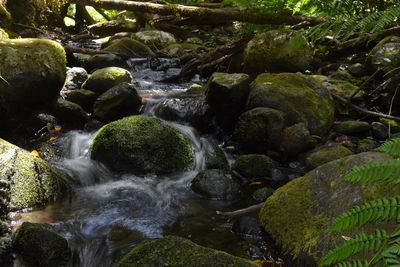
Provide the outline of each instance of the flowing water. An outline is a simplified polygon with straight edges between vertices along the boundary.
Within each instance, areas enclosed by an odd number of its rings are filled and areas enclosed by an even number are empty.
[[[63,156],[56,164],[81,182],[76,188],[73,196],[68,200],[48,206],[44,209],[25,213],[16,224],[27,221],[50,223],[54,226],[55,230],[65,236],[74,252],[72,266],[92,267],[109,266],[124,251],[145,238],[154,238],[169,234],[174,234],[189,238],[201,244],[234,252],[237,248],[234,235],[230,231],[230,224],[220,218],[215,218],[215,210],[233,208],[232,203],[221,201],[211,201],[202,198],[191,191],[190,182],[200,170],[205,169],[205,152],[212,145],[208,139],[200,136],[193,127],[175,123],[167,122],[188,137],[193,145],[195,159],[191,170],[167,176],[155,176],[115,175],[100,164],[91,160],[89,154],[89,148],[95,134],[81,131],[71,131],[61,136],[58,143],[62,144]],[[160,102],[172,93],[183,92],[188,84],[168,85],[154,81],[160,80],[171,73],[164,71],[153,71],[145,67],[146,61],[130,62],[134,75],[140,86],[139,92],[146,100],[146,106],[142,112],[152,115],[152,105]],[[169,69],[169,72],[176,72],[176,69]]]

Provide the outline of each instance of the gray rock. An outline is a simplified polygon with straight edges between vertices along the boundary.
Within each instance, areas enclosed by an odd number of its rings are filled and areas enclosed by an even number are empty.
[[[371,131],[374,138],[381,140],[384,140],[389,137],[388,136],[389,131],[387,126],[382,123],[378,122],[372,122],[371,125]]]
[[[311,168],[315,168],[325,163],[351,155],[352,153],[350,150],[345,147],[341,145],[331,144],[333,145],[324,146],[317,148],[307,156],[306,161],[307,166]]]
[[[88,73],[87,72],[84,68],[78,67],[73,67],[68,69],[66,74],[66,78],[63,89],[70,90],[77,89],[81,88],[81,85],[86,81],[88,77]]]
[[[310,145],[311,136],[309,131],[304,123],[299,123],[292,126],[288,127],[283,130],[281,147],[281,151],[284,153],[287,158],[293,158],[299,154],[307,149]]]

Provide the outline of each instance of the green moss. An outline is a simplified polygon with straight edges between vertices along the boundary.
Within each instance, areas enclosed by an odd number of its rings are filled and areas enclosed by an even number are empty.
[[[128,55],[133,57],[138,56],[145,56],[143,57],[151,56],[155,56],[155,53],[146,45],[136,40],[129,38],[120,38],[122,39],[117,39],[110,42],[107,47],[103,49],[104,51],[121,54]]]
[[[67,240],[59,235],[48,227],[49,226],[34,223],[24,222],[20,228],[16,232],[13,236],[13,248],[22,258],[25,263],[29,266],[65,266],[69,261],[71,256],[71,252],[68,246]]]
[[[252,155],[242,155],[237,159],[232,167],[232,169],[236,171],[243,176],[247,178],[258,178],[269,177],[272,165],[272,160],[268,156],[264,155],[250,154]]]
[[[269,197],[260,212],[260,221],[266,231],[273,237],[275,241],[285,249],[289,250],[294,257],[298,256],[303,252],[310,252],[312,248],[316,245],[328,221],[326,217],[322,215],[314,215],[313,210],[315,207],[316,203],[312,196],[309,183],[309,178],[305,176],[296,179],[276,190],[273,195]]]
[[[191,143],[185,136],[175,129],[158,119],[153,118],[146,116],[141,115],[128,117],[122,119],[108,124],[101,128],[95,137],[91,150],[91,157],[105,164],[116,171],[125,172],[144,173],[148,172],[159,173],[168,173],[183,170],[190,166],[193,160],[193,153]]]
[[[314,168],[319,166],[325,163],[338,159],[343,158],[353,153],[350,150],[343,146],[339,145],[335,146],[333,146],[320,148],[316,151],[310,154],[306,159],[306,163],[309,167]]]
[[[106,67],[93,72],[90,77],[86,80],[82,86],[82,88],[95,92],[97,94],[101,94],[113,87],[121,83],[126,82],[130,83],[133,80],[131,74],[126,70],[122,68],[116,67]]]
[[[176,41],[175,37],[171,34],[167,32],[155,30],[151,30],[147,31],[141,31],[134,34],[135,38],[139,41],[149,46],[154,49],[161,49],[165,47],[170,44],[176,43]]]
[[[9,39],[9,36],[6,31],[1,28],[0,29],[0,40],[5,39]]]
[[[343,121],[334,125],[334,130],[339,133],[346,134],[355,134],[365,132],[369,130],[371,128],[369,123],[364,121]]]
[[[188,240],[178,237],[169,236],[164,238],[146,241],[136,246],[115,265],[115,267],[149,266],[163,266],[186,267],[207,267],[216,266],[220,267],[249,266],[258,266],[242,258],[235,257],[224,252],[200,246]]]
[[[322,135],[326,133],[333,123],[334,109],[334,105],[328,90],[317,80],[311,78],[300,74],[290,73],[286,73],[274,74],[266,73],[258,76],[251,85],[251,90],[247,102],[247,110],[257,107],[266,107],[276,109],[281,111],[285,114],[285,118],[289,125],[301,122],[305,123],[311,134]]]

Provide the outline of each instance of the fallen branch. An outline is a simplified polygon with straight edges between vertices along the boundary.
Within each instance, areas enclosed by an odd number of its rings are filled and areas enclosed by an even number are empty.
[[[216,211],[216,214],[222,216],[231,218],[234,217],[240,216],[257,211],[261,209],[264,204],[264,202],[258,204],[250,206],[246,208],[241,209],[229,212],[226,212]]]
[[[390,115],[382,113],[370,111],[360,107],[352,103],[351,102],[351,101],[347,99],[337,95],[333,93],[331,93],[332,97],[340,102],[357,111],[368,116],[377,117],[388,119],[400,122],[400,117]]]

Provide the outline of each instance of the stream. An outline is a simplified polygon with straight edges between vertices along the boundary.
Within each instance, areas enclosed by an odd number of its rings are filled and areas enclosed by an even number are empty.
[[[254,246],[254,240],[239,241],[231,231],[232,222],[215,216],[215,211],[235,209],[247,204],[207,200],[192,192],[189,184],[199,171],[205,169],[205,152],[212,146],[210,137],[201,136],[192,126],[171,122],[167,122],[187,136],[191,141],[195,155],[194,163],[191,170],[167,176],[146,175],[141,177],[129,174],[117,175],[111,172],[104,166],[90,159],[89,149],[96,132],[70,131],[58,136],[58,143],[61,144],[62,156],[55,164],[80,181],[80,185],[75,188],[73,196],[61,203],[54,203],[40,210],[35,210],[24,213],[12,223],[16,226],[25,221],[51,223],[56,231],[66,237],[73,252],[72,266],[90,267],[111,266],[115,260],[130,248],[145,238],[156,238],[171,234],[188,238],[197,243],[226,251],[232,254],[249,258],[248,250]],[[147,60],[128,60],[133,76],[139,84],[138,92],[146,102],[141,113],[154,117],[154,106],[166,99],[169,95],[186,91],[189,84],[164,84],[156,81],[180,71],[174,67],[163,70],[151,70]],[[22,266],[17,260],[13,266]],[[201,81],[195,77],[192,83]],[[166,62],[174,66],[175,62]]]

